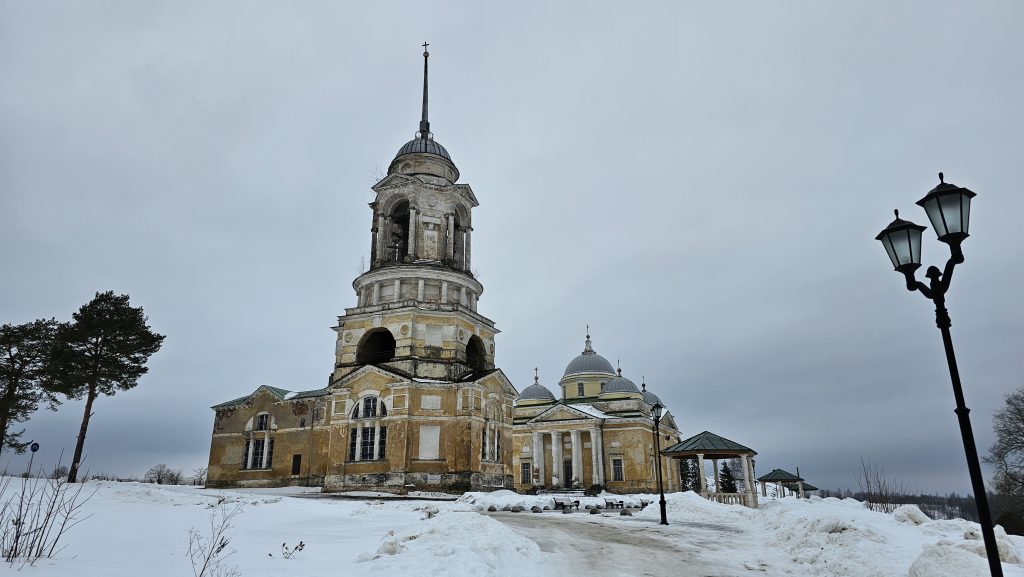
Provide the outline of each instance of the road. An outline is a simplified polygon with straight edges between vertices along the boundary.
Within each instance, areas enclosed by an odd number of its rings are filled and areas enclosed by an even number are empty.
[[[553,555],[550,575],[590,577],[726,577],[764,575],[767,568],[759,564],[739,561],[723,565],[721,558],[728,556],[728,551],[740,548],[751,536],[731,527],[706,523],[678,523],[665,527],[655,520],[620,517],[616,512],[590,516],[587,511],[565,515],[547,511],[540,514],[530,513],[493,512],[488,515],[537,543],[542,551]],[[720,560],[713,562],[708,557]]]

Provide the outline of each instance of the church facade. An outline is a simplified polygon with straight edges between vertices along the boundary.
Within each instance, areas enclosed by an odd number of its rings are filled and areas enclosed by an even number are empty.
[[[539,382],[539,377],[517,398],[513,421],[513,464],[516,490],[522,492],[541,489],[582,488],[598,485],[614,493],[657,492],[656,460],[661,457],[665,489],[670,490],[678,486],[679,475],[669,460],[659,456],[659,450],[679,441],[678,430],[673,416],[666,410],[662,415],[658,429],[660,444],[655,441],[656,428],[652,416],[653,407],[663,402],[643,384],[639,388],[594,350],[588,333],[583,352],[568,364],[558,384],[559,398]]]
[[[520,395],[495,362],[496,324],[477,310],[483,287],[472,271],[472,211],[479,203],[470,185],[459,182],[460,173],[446,149],[432,137],[427,111],[427,57],[425,51],[422,117],[415,137],[399,149],[384,178],[372,187],[370,268],[354,280],[355,305],[337,319],[335,359],[327,387],[296,392],[265,385],[245,396],[213,406],[215,414],[208,468],[208,486],[273,486],[295,484],[322,485],[325,491],[373,490],[394,492],[514,489],[524,491],[601,485],[615,492],[656,491],[653,408],[661,400],[623,376],[594,351],[588,334],[583,353],[569,364],[560,382],[558,399],[537,380]],[[675,421],[667,411],[661,420],[662,448],[679,439]],[[677,483],[678,473],[667,467],[664,473],[667,489]]]

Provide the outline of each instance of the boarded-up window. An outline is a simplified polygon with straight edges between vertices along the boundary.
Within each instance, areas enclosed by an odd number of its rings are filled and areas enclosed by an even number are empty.
[[[439,459],[439,437],[440,427],[436,425],[421,425],[419,433],[419,452],[418,454],[420,459]]]
[[[423,395],[421,398],[421,409],[430,409],[432,410],[441,409],[441,397],[436,395]]]

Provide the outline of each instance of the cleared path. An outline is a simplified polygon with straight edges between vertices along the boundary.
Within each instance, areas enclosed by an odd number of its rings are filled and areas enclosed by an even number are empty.
[[[739,549],[750,536],[732,527],[703,523],[678,523],[665,527],[652,520],[621,517],[615,514],[590,515],[585,511],[569,514],[546,512],[539,514],[524,512],[520,513],[496,512],[487,514],[537,543],[542,551],[551,554],[550,575],[566,576],[635,577],[639,576],[662,577],[719,577],[765,575],[765,568],[754,564],[739,562],[731,567],[709,561],[706,555],[721,558],[723,552]]]

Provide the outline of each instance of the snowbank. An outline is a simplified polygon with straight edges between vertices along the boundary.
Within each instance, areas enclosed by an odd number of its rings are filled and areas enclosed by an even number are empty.
[[[475,492],[465,493],[456,502],[466,505],[470,505],[470,509],[478,511],[486,511],[490,506],[494,506],[499,511],[506,507],[520,506],[527,510],[534,506],[538,506],[542,508],[554,509],[554,498],[548,495],[527,495],[519,494],[509,490],[500,490],[491,492]],[[606,498],[618,501],[623,501],[626,507],[641,507],[641,500],[649,503],[657,501],[657,495],[641,494],[620,495],[603,492],[595,497],[579,497],[580,509],[595,507],[605,508]]]

